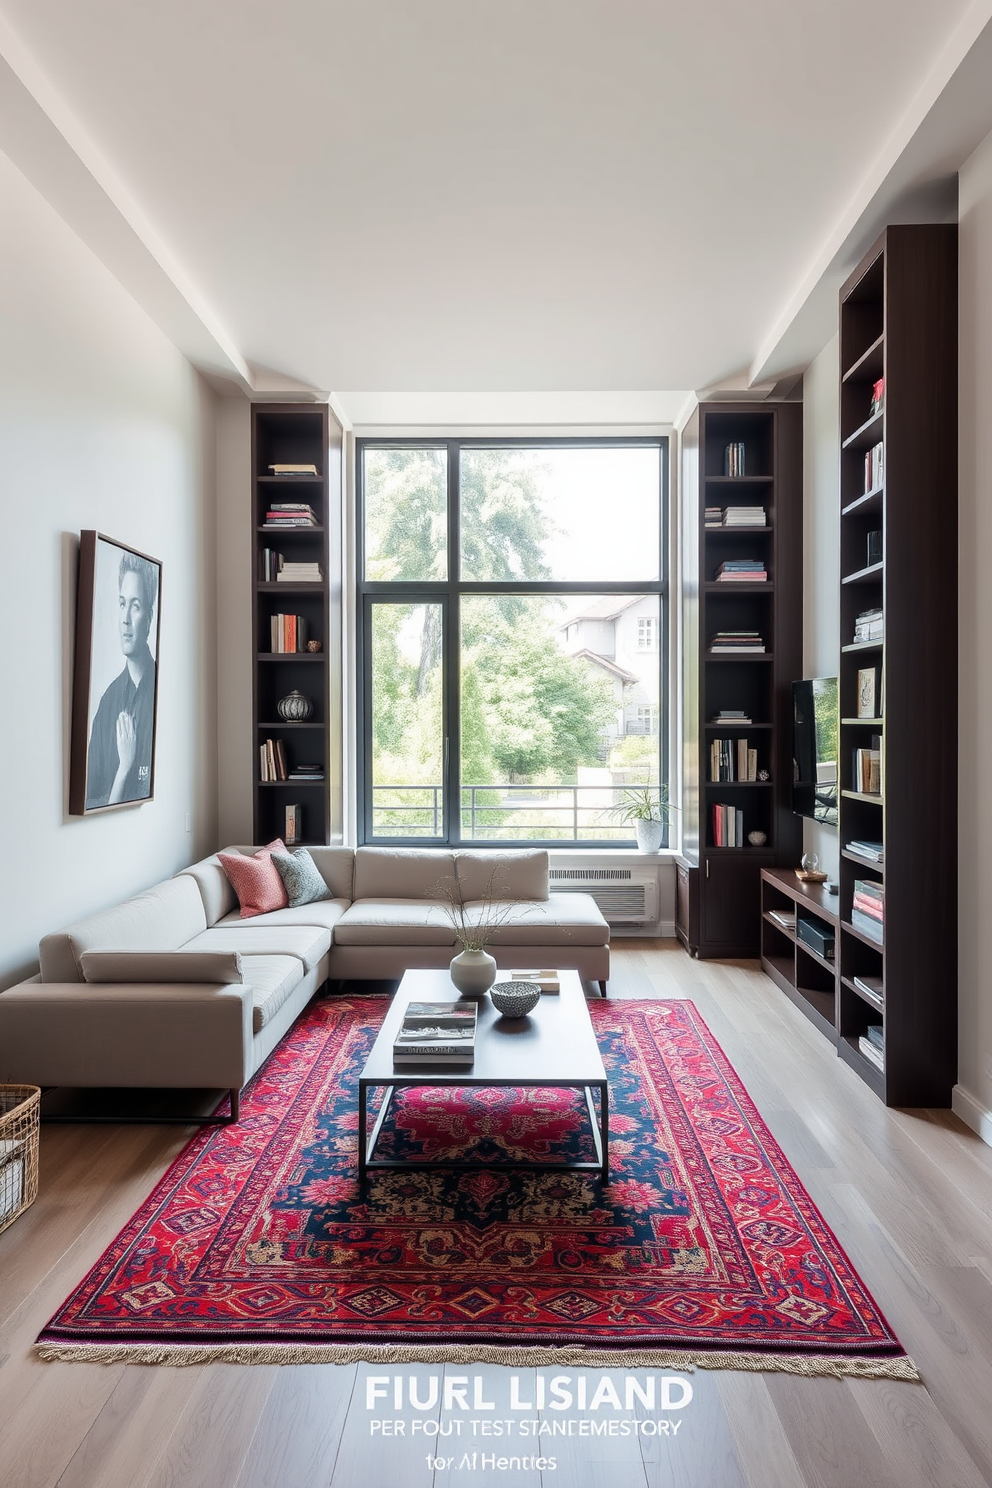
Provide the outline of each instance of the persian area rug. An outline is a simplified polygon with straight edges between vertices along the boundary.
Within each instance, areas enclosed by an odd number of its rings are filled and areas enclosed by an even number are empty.
[[[581,1093],[558,1089],[411,1088],[397,1093],[376,1152],[432,1162],[430,1171],[376,1171],[362,1191],[357,1180],[357,1081],[384,1010],[384,1000],[331,998],[312,1004],[245,1091],[240,1125],[201,1130],[44,1331],[37,1344],[44,1358],[191,1364],[205,1362],[400,1361],[783,1369],[799,1373],[917,1378],[915,1369],[775,1142],[694,1006],[682,1000],[591,1003],[590,1010],[610,1080],[610,1184],[588,1173],[525,1171],[514,1160],[559,1161],[594,1155],[589,1119]],[[461,1171],[442,1164],[469,1158],[479,1165]]]

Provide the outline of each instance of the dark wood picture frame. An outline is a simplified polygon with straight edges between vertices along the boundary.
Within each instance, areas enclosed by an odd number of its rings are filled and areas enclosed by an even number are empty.
[[[69,783],[69,813],[82,816],[142,804],[153,799],[158,708],[158,672],[162,562],[93,529],[80,533],[72,703]],[[117,651],[110,641],[116,599]],[[130,763],[121,755],[122,749],[131,755]],[[123,656],[123,667],[114,673]]]

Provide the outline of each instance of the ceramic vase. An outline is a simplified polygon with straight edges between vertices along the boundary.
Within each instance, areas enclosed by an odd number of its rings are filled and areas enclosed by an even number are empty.
[[[454,957],[449,965],[452,982],[462,996],[484,996],[495,981],[497,967],[495,959],[484,950],[471,950],[465,949]]]
[[[656,852],[661,848],[664,836],[665,824],[663,820],[649,819],[637,819],[634,823],[635,833],[638,849],[643,852]]]
[[[310,718],[313,712],[313,704],[310,699],[295,689],[278,701],[276,707],[280,718],[288,722],[302,722]]]

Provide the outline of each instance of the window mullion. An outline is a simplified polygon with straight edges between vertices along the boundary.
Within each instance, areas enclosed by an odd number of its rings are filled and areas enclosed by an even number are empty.
[[[448,600],[445,611],[444,668],[445,730],[446,737],[444,790],[446,841],[452,843],[461,841],[460,691],[460,603],[461,555],[460,532],[461,513],[460,502],[460,445],[456,440],[448,443],[448,503],[447,522],[448,552],[447,556]]]

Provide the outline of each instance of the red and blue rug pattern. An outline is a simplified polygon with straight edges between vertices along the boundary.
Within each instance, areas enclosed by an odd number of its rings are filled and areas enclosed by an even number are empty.
[[[357,1178],[357,1081],[385,1007],[382,998],[329,998],[312,1004],[246,1090],[239,1125],[201,1130],[44,1331],[38,1343],[47,1357],[148,1358],[190,1363],[204,1358],[379,1357],[392,1345],[407,1357],[539,1358],[534,1349],[579,1349],[623,1361],[733,1362],[736,1367],[796,1367],[801,1372],[914,1373],[901,1346],[779,1148],[694,1006],[683,1000],[594,1003],[589,1007],[610,1080],[610,1183],[590,1174],[522,1169],[516,1163],[593,1158],[588,1114],[580,1094],[562,1089],[411,1088],[396,1094],[376,1153],[431,1163],[429,1171],[376,1170],[362,1189]],[[468,1170],[444,1165],[469,1159]]]

